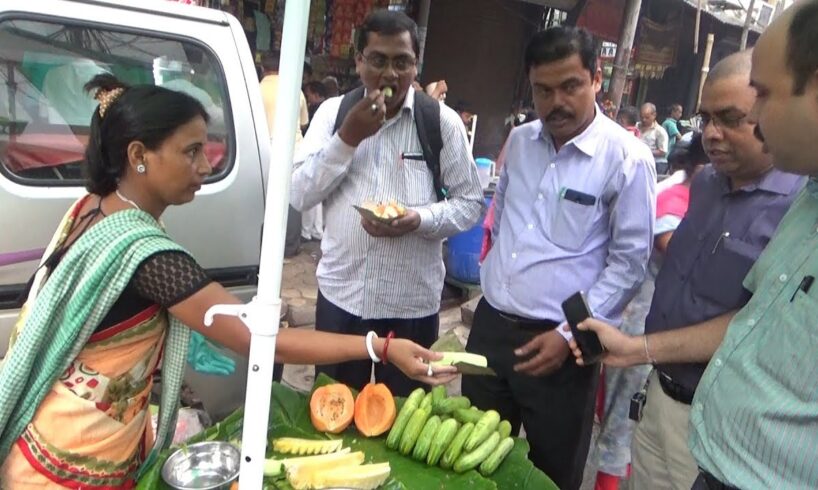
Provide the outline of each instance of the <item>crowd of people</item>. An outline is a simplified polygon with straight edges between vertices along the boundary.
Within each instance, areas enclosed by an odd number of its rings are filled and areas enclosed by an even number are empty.
[[[702,93],[699,131],[682,134],[678,104],[660,125],[653,104],[609,114],[596,103],[602,76],[592,36],[580,28],[554,27],[536,34],[522,53],[536,117],[514,125],[504,146],[480,278],[484,295],[478,304],[466,350],[486,356],[498,376],[463,376],[462,390],[480,409],[495,409],[529,440],[531,461],[563,489],[579,489],[590,449],[595,410],[601,423],[595,449],[598,489],[617,489],[623,477],[631,489],[801,489],[818,487],[818,392],[814,385],[818,289],[810,289],[818,268],[818,168],[813,157],[818,151],[818,0],[804,0],[774,21],[753,49],[728,56],[711,69]],[[96,98],[85,165],[88,193],[67,212],[34,278],[0,373],[0,483],[9,488],[128,486],[169,440],[191,331],[246,356],[250,335],[239,319],[220,315],[205,329],[203,315],[211,305],[238,302],[166,234],[159,218],[168,206],[189,203],[211,169],[204,152],[209,114],[198,99],[163,87],[126,85],[104,73],[86,85]],[[445,81],[422,90],[415,86],[419,48],[416,24],[401,12],[373,11],[356,31],[356,68],[362,86],[339,97],[329,82],[308,81],[305,86],[292,180],[291,216],[321,207],[322,224],[291,229],[297,238],[321,239],[315,331],[283,329],[278,336],[277,361],[318,365],[317,370],[358,389],[374,378],[404,396],[422,383],[445,384],[455,376],[454,367],[431,367],[439,355],[427,350],[438,336],[443,240],[472,227],[483,213],[484,198],[461,116],[445,104]],[[579,327],[596,332],[606,350],[604,366],[588,365],[565,323],[561,302],[581,290],[594,316]],[[387,224],[359,216],[352,206],[368,200],[395,200],[407,206],[405,215]],[[163,398],[156,435],[150,428],[147,399],[158,367],[162,369]],[[276,60],[265,58],[261,93],[270,115],[278,82]]]

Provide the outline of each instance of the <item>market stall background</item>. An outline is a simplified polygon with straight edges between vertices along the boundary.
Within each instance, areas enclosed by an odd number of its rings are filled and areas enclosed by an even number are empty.
[[[416,16],[418,2],[414,0],[311,0],[305,57],[313,71],[313,79],[320,80],[327,76],[337,77],[343,91],[354,87],[358,80],[354,63],[354,30],[372,10],[382,8],[403,11],[412,17]],[[247,36],[256,64],[260,66],[261,55],[266,52],[280,53],[286,0],[198,0],[198,4],[230,13],[239,19]],[[197,0],[184,0],[192,3]],[[308,81],[305,75],[304,84]]]

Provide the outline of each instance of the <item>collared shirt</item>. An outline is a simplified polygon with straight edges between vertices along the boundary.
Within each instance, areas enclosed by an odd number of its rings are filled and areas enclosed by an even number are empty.
[[[505,162],[495,194],[495,220],[492,232],[494,244],[481,269],[481,282],[486,300],[499,310],[528,318],[558,321],[564,318],[560,304],[576,291],[585,290],[590,309],[597,317],[618,324],[621,313],[644,279],[652,245],[655,208],[655,173],[651,156],[646,146],[597,109],[595,118],[586,130],[556,151],[551,137],[546,133],[540,120],[516,127],[508,138]]]
[[[699,465],[723,482],[744,489],[818,489],[818,386],[815,381],[818,373],[818,284],[808,288],[801,286],[805,276],[818,277],[818,182],[811,180],[799,195],[782,221],[774,238],[745,279],[745,287],[753,293],[752,299],[732,320],[697,389],[691,412],[690,448]]]
[[[750,299],[750,293],[743,288],[742,281],[773,235],[780,221],[803,186],[804,178],[772,169],[756,183],[731,192],[728,178],[708,166],[697,175],[692,184],[688,211],[669,244],[663,266],[658,275],[650,311],[646,319],[645,332],[652,333],[694,325],[743,306]],[[695,390],[706,364],[662,364],[659,369],[690,390]]]
[[[640,139],[649,147],[651,151],[661,150],[665,152],[664,157],[655,157],[655,161],[666,161],[668,153],[668,146],[669,138],[667,133],[664,128],[655,121],[650,127],[644,127],[639,123],[638,128],[640,131]]]
[[[316,270],[320,291],[332,303],[348,312],[366,319],[379,318],[418,318],[438,313],[445,271],[442,259],[442,239],[468,229],[477,222],[484,206],[483,194],[474,162],[466,140],[464,126],[456,112],[444,105],[440,106],[440,125],[444,145],[440,153],[441,179],[448,189],[448,200],[437,202],[432,175],[424,160],[401,159],[402,153],[422,154],[414,118],[414,90],[410,88],[400,113],[385,123],[376,134],[366,139],[357,147],[348,146],[333,130],[342,97],[328,99],[319,107],[296,157],[291,192],[291,204],[298,210],[309,209],[323,201],[325,231],[322,240],[322,257]],[[361,217],[353,207],[367,201],[393,200],[419,212],[421,220],[418,230],[398,238],[372,237],[361,227]]]
[[[677,125],[678,121],[672,117],[668,117],[662,124],[662,128],[664,129],[667,134],[669,139],[668,146],[667,157],[672,152],[677,140],[681,135]]]

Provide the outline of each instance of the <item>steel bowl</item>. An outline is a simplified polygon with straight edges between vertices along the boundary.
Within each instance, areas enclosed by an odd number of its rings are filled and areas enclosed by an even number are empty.
[[[240,466],[240,451],[231,443],[216,441],[208,441],[190,445],[179,449],[168,458],[163,466],[161,474],[164,481],[173,488],[179,490],[207,490],[228,489],[231,483],[238,478]]]

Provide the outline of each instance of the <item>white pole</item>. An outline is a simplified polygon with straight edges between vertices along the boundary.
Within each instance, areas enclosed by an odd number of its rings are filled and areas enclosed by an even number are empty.
[[[251,343],[248,366],[240,474],[242,488],[262,489],[263,471],[275,352],[275,343],[279,327],[280,295],[289,192],[296,131],[300,131],[298,120],[301,85],[310,0],[295,0],[286,2],[282,41],[279,80],[269,175],[261,250],[259,282],[257,295],[248,305],[217,305],[208,310],[204,324],[210,325],[215,314],[239,316],[251,332]]]

